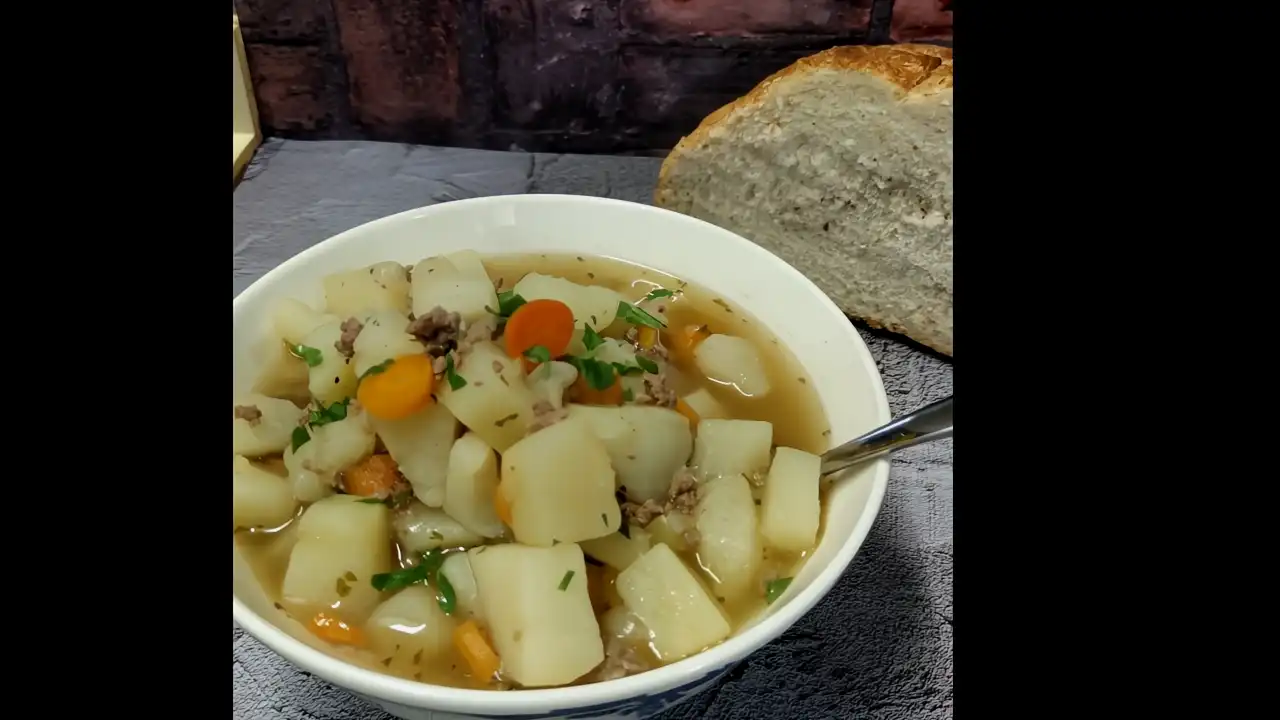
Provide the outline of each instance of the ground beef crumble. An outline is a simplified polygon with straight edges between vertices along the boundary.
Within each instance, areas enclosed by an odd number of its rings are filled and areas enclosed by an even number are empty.
[[[350,317],[343,322],[340,327],[341,331],[341,336],[334,344],[337,351],[345,357],[350,358],[354,355],[354,343],[363,328],[363,324],[354,317]]]
[[[642,672],[649,669],[649,664],[645,662],[641,655],[633,645],[616,639],[611,639],[606,646],[605,659],[597,673],[597,680],[602,681],[613,680]]]
[[[262,414],[258,407],[253,405],[234,406],[234,418],[246,420],[251,425],[256,425],[261,420]]]
[[[626,501],[620,503],[621,510],[630,523],[644,528],[657,517],[664,514],[677,513],[692,515],[696,507],[698,499],[698,483],[695,475],[687,468],[682,468],[674,474],[665,503],[660,504],[656,501],[651,499],[641,503]],[[690,544],[696,545],[697,541],[696,535]],[[689,533],[685,533],[688,540]],[[696,534],[696,530],[690,531]]]
[[[461,318],[457,312],[449,312],[438,306],[428,313],[411,321],[405,331],[413,336],[424,345],[428,354],[437,357],[444,356],[457,347],[460,334]]]
[[[474,346],[480,343],[492,340],[498,328],[497,318],[491,315],[487,316],[476,322],[466,326],[457,345],[457,353],[460,360],[466,356]]]

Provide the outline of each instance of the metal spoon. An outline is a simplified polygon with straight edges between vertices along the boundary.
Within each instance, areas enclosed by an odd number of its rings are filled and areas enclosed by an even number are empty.
[[[952,420],[953,398],[949,396],[884,425],[829,451],[822,456],[821,474],[825,475],[837,472],[856,464],[899,450],[945,438],[952,437]]]

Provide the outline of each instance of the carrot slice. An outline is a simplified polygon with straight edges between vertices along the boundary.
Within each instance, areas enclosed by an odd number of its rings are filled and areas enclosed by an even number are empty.
[[[658,333],[656,329],[648,326],[640,326],[638,330],[637,342],[642,349],[651,349],[657,344],[658,338]]]
[[[553,358],[563,355],[567,349],[574,331],[574,319],[571,309],[560,301],[549,299],[538,299],[526,303],[518,308],[508,320],[504,333],[504,343],[507,354],[511,357],[520,357],[527,351],[536,346],[545,347]]]
[[[623,387],[616,375],[612,384],[603,390],[595,390],[586,380],[581,372],[578,377],[570,387],[568,393],[569,399],[575,403],[591,405],[607,405],[614,406],[623,404]]]
[[[692,363],[697,346],[711,334],[706,325],[688,325],[682,328],[666,331],[664,344],[679,365],[687,366]]]
[[[334,617],[321,612],[315,615],[310,621],[307,628],[315,635],[321,639],[332,643],[345,645],[360,646],[364,644],[363,633],[356,627],[350,625]]]
[[[700,417],[697,413],[683,398],[678,399],[674,409],[682,415],[689,421],[691,427],[695,432],[700,421]]]
[[[367,412],[380,419],[389,420],[403,419],[425,408],[433,402],[432,393],[435,383],[432,357],[425,354],[399,356],[382,372],[364,377],[357,390],[357,399]]]
[[[343,489],[347,494],[365,496],[385,496],[390,494],[398,481],[398,465],[389,454],[375,454],[350,467],[343,472]]]
[[[468,620],[456,628],[453,633],[453,639],[455,646],[470,668],[475,679],[482,681],[488,681],[492,679],[501,667],[500,659],[484,637],[481,630],[474,620]]]
[[[500,486],[495,489],[494,496],[494,505],[495,511],[498,517],[503,523],[509,527],[513,525],[512,511],[508,501]]]

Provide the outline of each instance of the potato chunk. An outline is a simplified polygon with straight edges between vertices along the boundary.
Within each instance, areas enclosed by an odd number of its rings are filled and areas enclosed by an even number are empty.
[[[771,384],[758,350],[750,341],[739,337],[719,334],[713,334],[700,343],[695,350],[695,360],[698,368],[705,376],[713,381],[736,388],[740,394],[753,398],[764,398],[771,390]]]
[[[359,319],[362,324],[362,328],[354,343],[354,355],[352,359],[355,374],[360,378],[372,367],[401,356],[420,354],[424,352],[424,346],[405,331],[410,324],[406,315],[395,311],[384,310],[368,314]]]
[[[670,663],[693,654],[728,637],[732,630],[723,612],[689,569],[666,544],[657,544],[620,574],[615,585],[627,608],[633,612],[649,630],[651,644],[662,662]]]
[[[297,507],[289,482],[284,478],[255,466],[244,457],[234,456],[233,461],[233,519],[236,527],[247,528],[273,528],[282,525],[293,517]]]
[[[409,311],[410,285],[406,268],[397,262],[381,262],[370,266],[326,276],[322,281],[325,294],[327,311],[342,318],[357,317],[369,311],[387,310],[405,314]]]
[[[792,448],[778,447],[766,479],[762,498],[760,530],[769,544],[782,550],[798,552],[810,549],[816,544],[821,514],[820,490],[821,458],[813,454]]]
[[[528,545],[549,546],[558,543],[573,543],[612,534],[620,527],[621,515],[615,496],[614,472],[603,444],[591,431],[584,419],[571,417],[525,438],[511,447],[502,457],[502,484],[500,490],[508,501],[512,515],[512,529],[517,541]]]
[[[747,475],[768,469],[772,442],[772,424],[765,421],[726,419],[702,419],[698,425],[697,436],[691,463],[703,477],[709,479],[722,476]]]
[[[456,312],[468,323],[476,323],[489,315],[487,308],[497,308],[497,295],[494,286],[478,261],[478,256],[472,258],[464,253],[457,253],[452,259],[447,256],[438,256],[425,259],[414,267],[412,275],[412,308],[416,317],[423,317],[436,307],[452,312]]]
[[[389,535],[390,531],[387,506],[380,504],[363,503],[357,496],[336,495],[319,501],[308,507],[298,522],[298,540],[291,553],[282,588],[282,601],[294,617],[301,619],[310,618],[319,612],[334,613],[348,623],[362,623],[379,603],[381,594],[371,586],[372,575],[390,571],[392,562]]]
[[[475,433],[467,433],[455,442],[450,452],[443,510],[472,532],[480,536],[492,538],[502,535],[506,528],[496,514],[494,499],[499,480],[497,460],[493,450]]]
[[[594,669],[604,658],[603,642],[587,589],[586,567],[581,549],[575,544],[564,543],[554,547],[539,548],[510,544],[475,549],[468,553],[483,610],[495,648],[501,658],[504,674],[525,687],[548,687],[568,684]]]
[[[476,345],[456,369],[456,373],[467,383],[455,391],[445,378],[437,386],[440,403],[448,407],[455,417],[499,453],[504,453],[524,436],[533,418],[534,396],[524,382],[524,374],[519,362],[509,357],[493,342],[483,342]]]
[[[711,577],[716,594],[728,602],[738,598],[750,591],[763,559],[763,551],[757,530],[756,508],[749,483],[743,476],[736,475],[717,478],[706,483],[702,488],[696,512],[698,533],[702,536],[697,552],[700,563]]]
[[[415,500],[405,509],[394,514],[393,523],[397,537],[402,548],[411,553],[420,553],[437,548],[446,548],[469,547],[481,544],[484,539],[470,531],[453,518],[438,509],[428,507]]]
[[[452,632],[459,622],[444,613],[438,603],[435,591],[423,585],[411,585],[386,600],[375,609],[365,625],[370,647],[384,663],[388,657],[391,662],[383,666],[402,673],[412,673],[435,662],[441,662],[452,653]]]
[[[335,347],[342,334],[339,321],[322,324],[306,336],[301,344],[303,353],[319,358],[318,364],[313,365],[309,363],[309,391],[314,398],[326,404],[338,402],[355,394],[357,385],[357,377],[354,372],[350,359],[343,356]]]
[[[234,400],[232,450],[233,454],[256,457],[282,452],[290,443],[292,433],[306,413],[291,402],[258,394],[246,394]]]
[[[616,533],[599,538],[583,541],[580,544],[585,554],[617,570],[624,570],[647,551],[652,544],[648,531],[632,524],[629,528],[629,537]]]
[[[458,422],[448,408],[439,403],[432,403],[420,411],[402,420],[386,420],[369,417],[370,424],[398,465],[401,472],[412,486],[416,497],[430,507],[439,507],[444,504],[449,457],[458,429]]]
[[[617,476],[616,480],[619,487],[625,486],[628,497],[635,502],[665,499],[674,473],[686,465],[693,447],[693,439],[688,420],[677,412],[667,408],[643,405],[625,405],[618,407],[575,405],[570,405],[570,417],[579,416],[603,443]]]

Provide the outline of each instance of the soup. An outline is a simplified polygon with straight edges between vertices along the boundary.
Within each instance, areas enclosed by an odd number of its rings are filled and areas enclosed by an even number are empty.
[[[325,277],[323,309],[286,299],[273,309],[274,336],[251,393],[235,398],[233,412],[233,506],[236,542],[275,605],[345,660],[404,678],[442,685],[493,690],[563,686],[613,679],[659,667],[713,647],[779,597],[821,533],[819,455],[828,445],[826,420],[811,384],[794,358],[754,319],[709,292],[654,271],[603,258],[545,255],[486,257],[466,251],[426,259],[411,268],[390,261]]]

